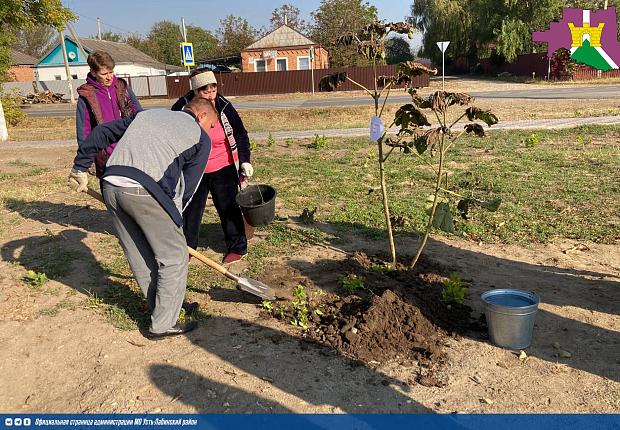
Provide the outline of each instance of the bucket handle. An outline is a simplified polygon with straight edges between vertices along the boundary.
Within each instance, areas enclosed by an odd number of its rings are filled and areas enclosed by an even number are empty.
[[[250,184],[249,178],[248,178],[244,176],[244,181],[242,181],[240,185],[240,189],[242,190],[248,187]],[[261,197],[261,204],[265,203],[264,197],[261,190],[260,185],[257,185],[258,190]]]

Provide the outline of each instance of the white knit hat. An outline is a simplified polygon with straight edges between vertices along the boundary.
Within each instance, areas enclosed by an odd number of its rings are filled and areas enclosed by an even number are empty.
[[[210,84],[216,84],[217,86],[217,81],[213,72],[211,71],[207,71],[198,74],[190,78],[191,89],[196,90]]]

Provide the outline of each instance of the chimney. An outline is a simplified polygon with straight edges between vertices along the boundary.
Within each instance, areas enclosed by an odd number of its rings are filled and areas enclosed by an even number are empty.
[[[284,25],[288,25],[288,21],[287,14],[285,14],[284,17]]]

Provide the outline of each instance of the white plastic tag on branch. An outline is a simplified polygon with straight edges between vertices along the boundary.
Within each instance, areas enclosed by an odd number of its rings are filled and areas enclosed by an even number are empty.
[[[376,142],[380,139],[384,132],[384,126],[382,122],[380,117],[376,116],[371,117],[370,128],[370,137],[371,141]]]

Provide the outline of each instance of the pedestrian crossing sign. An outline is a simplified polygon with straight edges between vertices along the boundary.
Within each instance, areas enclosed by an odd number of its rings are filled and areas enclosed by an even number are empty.
[[[182,42],[181,44],[182,62],[184,66],[193,66],[195,65],[193,49],[193,44],[188,42]]]

